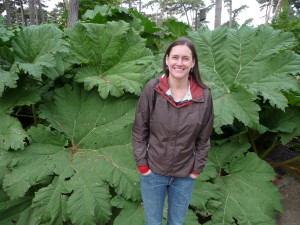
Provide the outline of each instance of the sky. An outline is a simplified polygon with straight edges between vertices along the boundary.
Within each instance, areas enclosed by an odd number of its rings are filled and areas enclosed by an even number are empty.
[[[264,22],[265,11],[261,11],[259,7],[259,5],[256,0],[233,0],[233,10],[238,8],[242,5],[246,5],[250,7],[243,11],[242,12],[238,17],[238,23],[241,24],[245,21],[250,18],[253,18],[253,21],[251,25],[258,26],[256,25],[263,24]],[[209,21],[208,26],[211,29],[213,29],[214,23],[214,9],[212,9],[207,15],[207,21]],[[47,9],[50,11],[58,2],[62,2],[64,0],[52,0],[50,1],[46,1],[44,4],[50,7]],[[222,8],[222,23],[223,23],[229,20],[229,16],[226,9]],[[211,4],[211,0],[204,0],[204,1],[207,6]],[[142,0],[142,2],[148,2],[148,0]]]

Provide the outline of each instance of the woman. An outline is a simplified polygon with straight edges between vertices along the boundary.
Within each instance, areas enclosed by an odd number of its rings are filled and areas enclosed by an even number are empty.
[[[141,188],[146,218],[146,225],[162,225],[163,209],[166,196],[168,196],[168,225],[182,225],[187,211],[194,187],[194,181],[200,175],[206,162],[208,150],[210,146],[210,137],[213,127],[213,111],[212,98],[209,89],[205,86],[200,77],[197,54],[193,43],[187,39],[178,39],[170,45],[165,54],[163,62],[163,67],[165,74],[160,78],[150,80],[146,85],[140,97],[137,107],[135,119],[132,132],[132,139],[136,163],[141,174]]]

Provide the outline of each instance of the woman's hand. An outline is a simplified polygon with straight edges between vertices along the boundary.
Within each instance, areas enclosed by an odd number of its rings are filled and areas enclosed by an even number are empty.
[[[142,174],[142,175],[146,176],[150,174],[152,171],[149,169],[147,172]]]
[[[194,179],[195,179],[200,175],[197,175],[192,173],[188,176]]]

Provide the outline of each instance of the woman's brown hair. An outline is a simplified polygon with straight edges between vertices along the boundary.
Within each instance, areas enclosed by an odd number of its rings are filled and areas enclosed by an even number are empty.
[[[166,52],[164,56],[163,63],[163,69],[165,74],[168,75],[169,75],[169,70],[167,65],[166,64],[166,58],[170,53],[173,47],[174,47],[178,45],[185,45],[191,50],[193,59],[194,59],[195,63],[194,67],[190,70],[189,75],[190,76],[192,76],[198,85],[203,88],[208,88],[204,83],[201,78],[199,69],[197,53],[196,54],[196,49],[192,41],[188,39],[184,38],[180,38],[171,43]]]

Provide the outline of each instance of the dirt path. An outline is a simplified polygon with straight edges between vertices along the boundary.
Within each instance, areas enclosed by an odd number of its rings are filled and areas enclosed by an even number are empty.
[[[278,184],[279,189],[282,194],[282,201],[284,209],[284,211],[283,212],[278,214],[277,217],[277,225],[299,225],[300,223],[300,180],[290,175],[286,175],[282,176]]]

